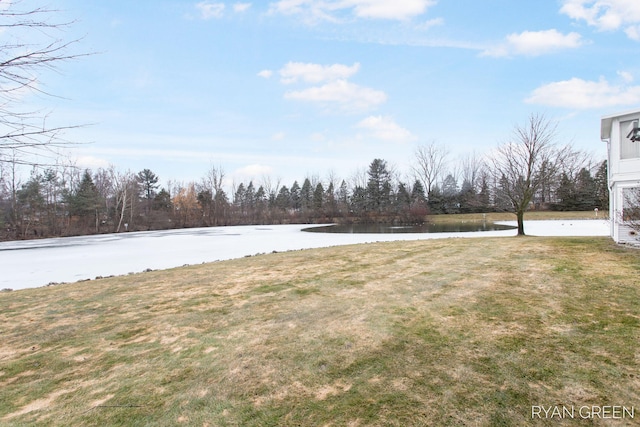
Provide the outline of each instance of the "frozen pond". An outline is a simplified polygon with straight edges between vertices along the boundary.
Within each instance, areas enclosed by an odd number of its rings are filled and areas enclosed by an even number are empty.
[[[23,241],[0,242],[0,289],[10,288],[15,290],[43,286],[50,283],[71,282],[103,276],[120,275],[152,269],[163,269],[192,264],[237,258],[262,253],[381,241],[426,239],[460,237],[473,238],[492,236],[514,236],[517,231],[511,230],[458,233],[402,233],[372,234],[312,233],[300,231],[310,225],[274,225],[270,226],[245,226],[205,228],[126,233]],[[541,236],[609,236],[609,222],[602,220],[581,220],[577,221],[526,221],[525,228],[526,234]],[[515,220],[500,224],[515,226]]]

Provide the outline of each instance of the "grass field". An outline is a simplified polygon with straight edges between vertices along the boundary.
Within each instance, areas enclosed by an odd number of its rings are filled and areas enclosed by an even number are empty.
[[[523,238],[452,239],[369,244],[261,255],[243,259],[37,289],[0,293],[0,425],[105,426],[406,426],[637,425],[640,421],[640,279],[640,252],[614,245],[608,238]],[[635,409],[635,418],[615,419],[532,419],[532,406],[590,406],[617,405]]]
[[[507,212],[494,212],[492,213],[456,214],[450,215],[429,215],[428,220],[435,223],[446,223],[472,221],[487,221],[491,222],[502,221],[516,221],[515,214]],[[563,220],[602,219],[608,218],[608,212],[598,212],[597,214],[593,211],[530,211],[525,214],[525,221],[536,220]]]

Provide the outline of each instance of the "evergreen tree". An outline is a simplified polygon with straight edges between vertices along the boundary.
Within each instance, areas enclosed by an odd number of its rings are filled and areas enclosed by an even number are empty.
[[[441,214],[446,213],[445,208],[445,201],[441,190],[438,185],[434,185],[428,195],[428,205],[429,211],[433,214]]]
[[[396,204],[397,208],[401,211],[409,209],[411,205],[413,198],[413,192],[410,194],[405,183],[401,182],[398,185],[398,189],[396,195]],[[415,190],[415,185],[414,188]]]
[[[607,168],[607,161],[605,160],[599,166],[594,178],[595,190],[595,201],[596,205],[600,210],[604,210],[608,209],[609,205],[608,173]]]
[[[153,202],[153,209],[163,211],[169,212],[171,209],[171,197],[169,193],[166,189],[162,188],[156,195]]]
[[[138,173],[137,178],[140,184],[143,197],[144,198],[149,201],[155,197],[155,192],[158,187],[159,177],[149,169],[144,169]]]
[[[312,186],[310,180],[306,178],[301,188],[300,193],[300,202],[302,210],[308,210],[312,208],[312,199],[313,201]]]
[[[367,190],[360,186],[356,186],[353,190],[350,201],[351,211],[357,216],[363,215],[367,210],[368,201]]]
[[[337,192],[337,200],[338,212],[343,215],[348,215],[349,211],[349,196],[347,184],[343,179]]]
[[[221,188],[216,191],[214,198],[214,225],[226,225],[228,220],[229,200],[225,191]]]
[[[259,221],[263,221],[264,217],[267,212],[268,201],[268,197],[266,192],[262,184],[255,193],[254,208],[256,216]]]
[[[332,217],[336,215],[337,211],[337,203],[336,199],[334,186],[333,182],[330,182],[325,195],[325,210],[328,214],[328,215]]]
[[[590,172],[586,168],[582,168],[578,174],[575,185],[576,191],[576,204],[575,209],[583,211],[586,210],[592,210],[597,206],[596,199],[596,184]]]
[[[442,186],[442,197],[444,208],[444,213],[450,214],[459,212],[459,198],[457,182],[453,175],[449,174],[444,180]]]
[[[256,194],[254,186],[251,180],[246,189],[244,198],[245,208],[250,215],[252,215],[256,205]]]
[[[297,181],[294,181],[290,190],[291,203],[291,207],[296,211],[300,210],[302,206],[301,201],[301,189]]]
[[[559,202],[553,205],[553,208],[559,210],[563,211],[567,211],[576,210],[577,202],[575,182],[571,180],[567,174],[563,172],[560,177],[560,181],[556,190],[556,196]]]
[[[387,167],[386,161],[379,159],[374,159],[370,165],[367,173],[369,178],[367,184],[367,188],[368,208],[373,211],[380,213],[384,212],[390,204],[391,190],[391,174]]]
[[[474,187],[470,181],[464,180],[458,196],[459,203],[460,207],[460,212],[465,213],[476,212],[478,208],[478,204],[477,195]]]
[[[85,225],[95,223],[95,230],[98,231],[99,225],[99,217],[100,197],[89,170],[85,170],[78,188],[75,193],[68,198],[71,214],[78,216]]]
[[[426,197],[425,190],[423,185],[420,181],[416,179],[413,186],[411,194],[411,198],[413,202],[424,202],[426,201]]]
[[[244,184],[240,183],[236,190],[233,203],[239,210],[240,214],[244,216],[247,212],[246,211],[246,190]]]
[[[203,189],[197,193],[197,200],[202,212],[204,225],[209,226],[211,225],[211,220],[213,209],[213,195],[209,189]]]
[[[279,191],[276,197],[276,201],[275,201],[277,208],[282,209],[280,210],[285,211],[292,207],[291,194],[287,186],[282,186]]]
[[[23,237],[32,232],[32,230],[34,234],[38,232],[31,228],[39,219],[45,208],[45,199],[42,193],[43,183],[43,179],[41,175],[32,172],[31,178],[17,191],[18,213],[18,217]]]
[[[325,192],[322,184],[318,183],[314,191],[313,196],[313,207],[316,216],[321,216],[322,212],[323,205]]]
[[[488,180],[486,174],[481,176],[480,191],[478,195],[479,211],[482,212],[487,212],[491,210],[491,203],[490,190]]]

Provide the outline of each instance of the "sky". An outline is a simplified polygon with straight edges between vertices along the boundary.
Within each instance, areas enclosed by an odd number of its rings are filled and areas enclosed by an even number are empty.
[[[86,125],[67,134],[65,138],[83,143],[68,153],[81,166],[94,168],[113,165],[120,170],[152,169],[164,184],[169,180],[198,181],[214,166],[225,171],[227,183],[270,180],[288,186],[307,177],[349,179],[365,170],[374,158],[384,159],[397,171],[409,174],[415,148],[432,142],[447,147],[452,168],[469,154],[482,155],[509,139],[515,126],[523,123],[533,114],[541,114],[558,124],[558,142],[591,153],[597,162],[606,158],[606,144],[600,140],[600,117],[640,107],[640,0],[287,0],[273,1],[177,0],[47,0],[62,21],[75,21],[60,37],[80,40],[72,49],[95,54],[61,64],[58,69],[40,77],[44,89],[58,97],[35,97],[28,101],[50,113],[52,124]],[[23,5],[39,3],[35,0],[24,0]]]

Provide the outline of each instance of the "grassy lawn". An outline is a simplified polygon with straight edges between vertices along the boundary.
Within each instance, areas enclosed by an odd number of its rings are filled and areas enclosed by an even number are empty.
[[[236,260],[44,288],[0,293],[0,425],[103,426],[406,426],[637,425],[640,421],[640,252],[614,245],[608,238],[520,238],[451,239],[369,244],[270,254]],[[531,419],[532,405],[619,405],[635,408],[635,420]]]
[[[598,219],[608,219],[608,212],[599,211],[597,217],[595,211],[529,211],[525,213],[525,221],[532,220],[575,220]],[[507,212],[494,212],[492,213],[455,214],[439,215],[429,215],[428,220],[435,223],[443,223],[473,221],[487,221],[491,222],[502,221],[516,221],[515,214]]]

